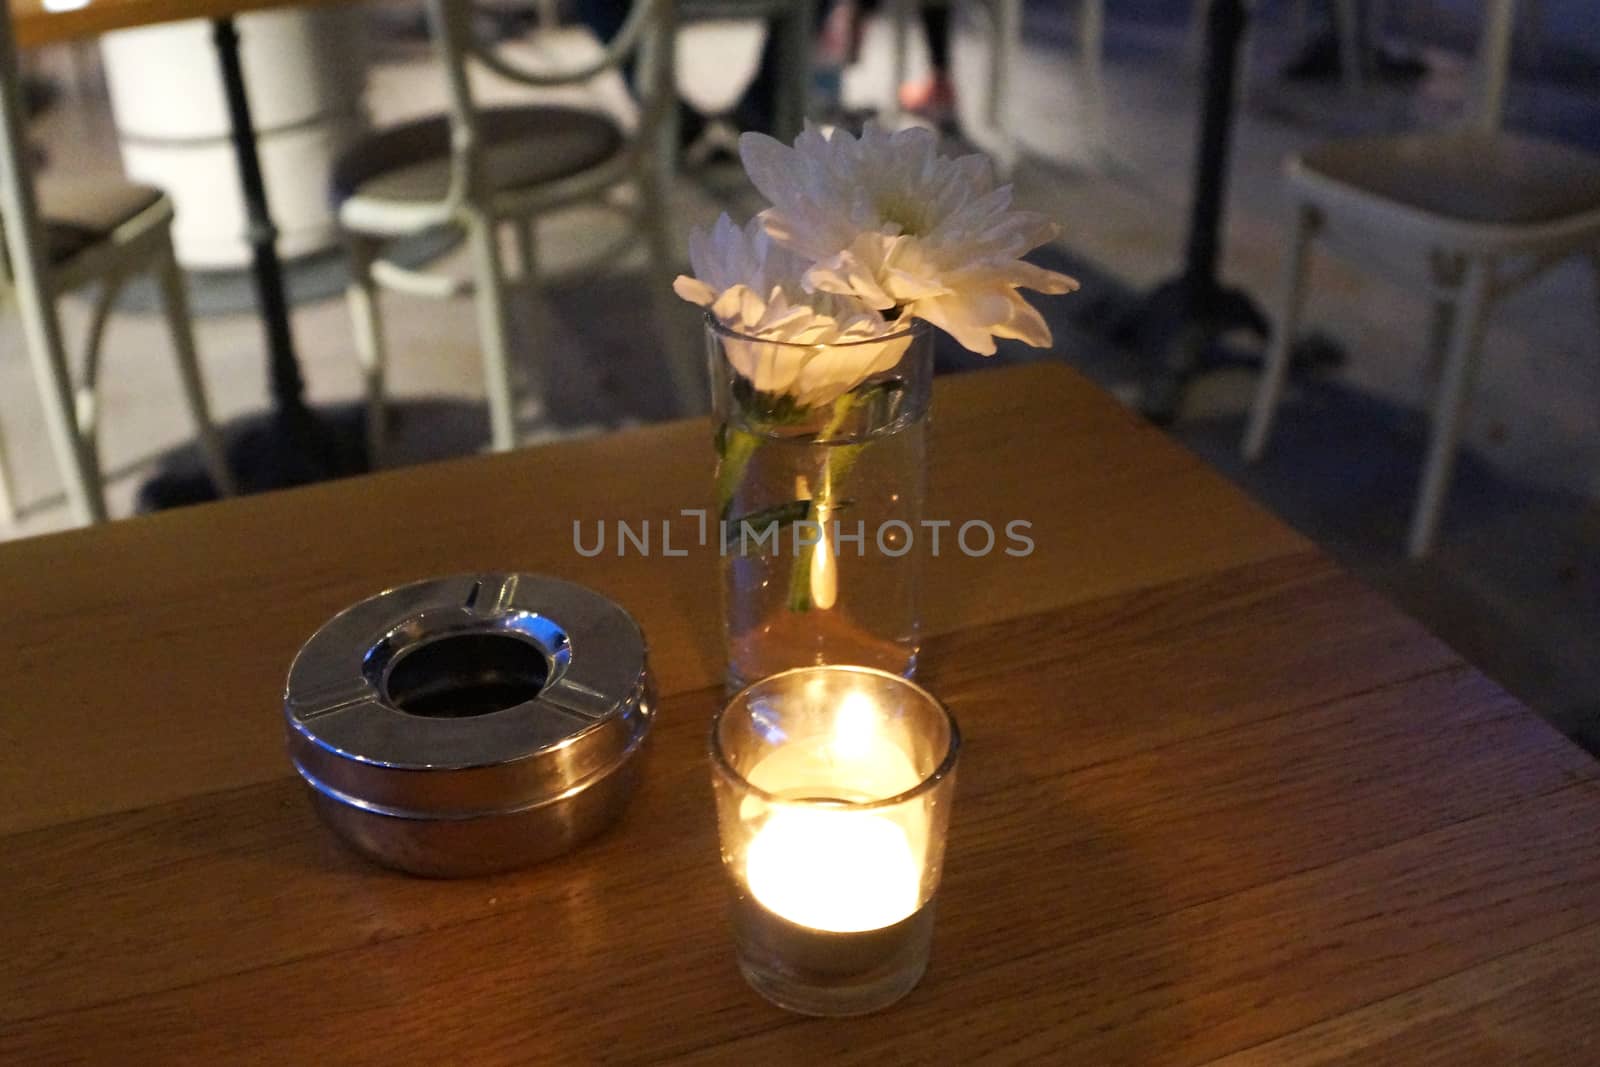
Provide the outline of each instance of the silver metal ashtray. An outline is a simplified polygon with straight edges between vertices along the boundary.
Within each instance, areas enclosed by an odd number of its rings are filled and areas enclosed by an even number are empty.
[[[479,574],[429,580],[389,590],[340,612],[311,637],[292,663],[284,700],[289,753],[323,821],[358,851],[383,864],[418,875],[445,877],[476,875],[522,867],[567,851],[607,827],[620,815],[636,783],[656,704],[643,636],[633,618],[610,600],[573,583],[527,574]]]

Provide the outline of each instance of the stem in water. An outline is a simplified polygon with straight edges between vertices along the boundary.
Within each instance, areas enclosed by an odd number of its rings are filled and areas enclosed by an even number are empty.
[[[814,606],[822,610],[830,610],[837,601],[837,565],[829,531],[833,514],[839,504],[838,487],[864,446],[860,444],[824,446],[812,501],[812,515],[820,530],[820,540],[811,550],[797,556],[791,570],[787,604],[791,612],[806,612]],[[832,414],[817,439],[824,443],[832,440],[840,431],[854,409],[864,398],[861,394],[846,393],[835,401]]]

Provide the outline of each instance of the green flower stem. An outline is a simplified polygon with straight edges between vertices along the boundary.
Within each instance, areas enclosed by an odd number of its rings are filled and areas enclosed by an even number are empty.
[[[780,528],[794,522],[805,520],[810,513],[812,501],[808,500],[799,500],[776,505],[736,519],[724,520],[724,544],[740,544],[742,553],[741,529],[747,527],[758,532],[773,524],[777,524]]]
[[[716,503],[719,519],[724,522],[728,521],[734,495],[742,481],[749,463],[761,443],[759,436],[727,423],[720,429],[717,438],[717,446],[721,461],[718,471],[716,489]]]
[[[823,538],[828,538],[827,525],[838,506],[839,486],[859,455],[863,445],[856,444],[824,448],[823,461],[813,493],[811,514]],[[786,606],[792,612],[806,612],[812,609],[811,574],[815,551],[807,551],[797,555],[791,567]],[[832,414],[819,435],[821,441],[831,440],[841,429],[853,410],[863,399],[861,394],[846,393],[835,401]]]
[[[718,514],[728,544],[740,536],[741,527],[749,525],[759,530],[775,522],[781,526],[811,518],[822,530],[822,537],[827,537],[826,524],[847,502],[839,498],[840,487],[865,445],[855,444],[824,448],[822,464],[811,490],[811,499],[787,502],[736,518],[731,514],[736,494],[763,439],[759,434],[729,423],[719,428],[716,441],[720,462],[715,489]],[[814,550],[798,554],[791,565],[786,607],[796,613],[812,610],[811,575]],[[847,393],[834,401],[828,420],[815,438],[821,442],[831,441],[841,430],[857,407],[870,398],[870,393]],[[782,424],[804,418],[804,409],[796,409],[790,401],[775,402],[761,394],[751,394],[747,408],[766,412],[773,423]]]

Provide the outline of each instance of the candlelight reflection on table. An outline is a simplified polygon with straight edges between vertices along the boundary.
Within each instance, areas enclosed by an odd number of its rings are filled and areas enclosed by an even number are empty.
[[[861,1014],[888,1006],[913,988],[926,968],[960,738],[955,721],[927,691],[895,675],[862,667],[814,667],[788,671],[756,683],[735,696],[713,724],[711,750],[724,867],[730,881],[734,935],[741,969],[753,988],[781,1007],[817,1016]]]

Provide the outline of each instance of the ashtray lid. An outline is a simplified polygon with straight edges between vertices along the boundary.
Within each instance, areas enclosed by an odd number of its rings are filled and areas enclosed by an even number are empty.
[[[338,800],[415,817],[455,817],[519,809],[554,799],[612,770],[643,740],[653,714],[644,637],[625,610],[592,590],[558,579],[528,574],[498,573],[431,579],[388,590],[342,611],[310,637],[291,666],[284,698],[290,753],[306,781]]]

